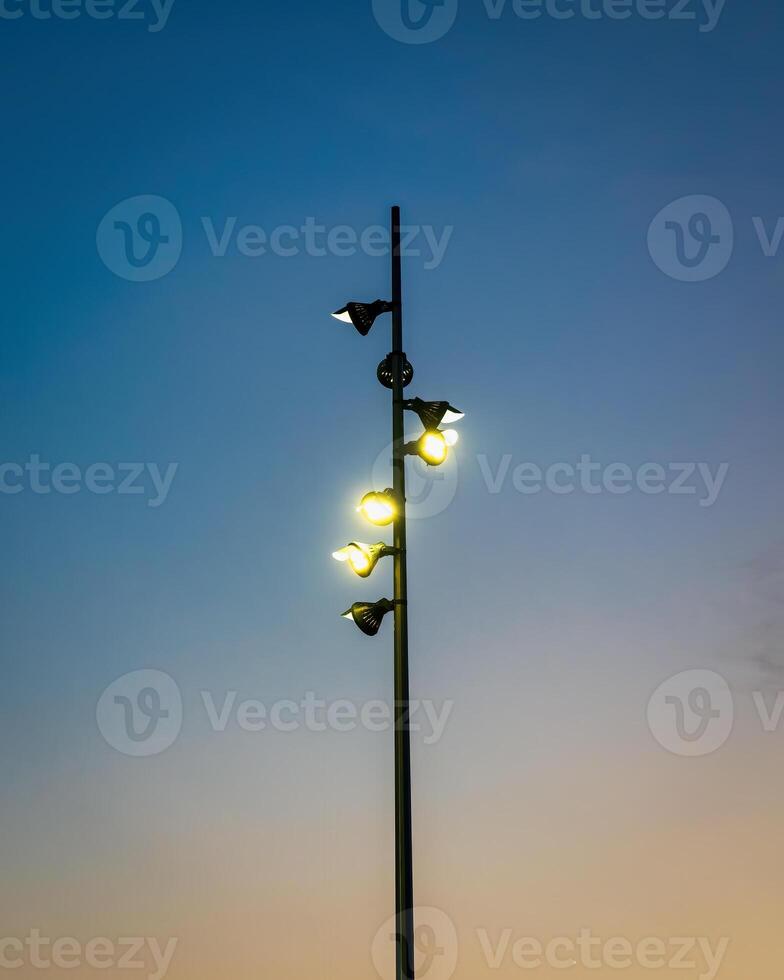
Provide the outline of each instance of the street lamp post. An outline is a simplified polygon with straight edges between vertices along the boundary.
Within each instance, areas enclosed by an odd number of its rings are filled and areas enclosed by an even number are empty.
[[[400,209],[396,205],[391,212],[392,296],[392,386],[393,490],[399,504],[399,513],[394,525],[394,601],[394,683],[395,705],[396,896],[397,980],[414,980],[414,954],[412,825],[409,714],[409,675],[407,597],[406,510],[405,483],[404,414],[403,404],[405,355],[403,349],[402,280],[400,245]]]
[[[447,402],[426,402],[421,399],[404,400],[404,390],[413,378],[413,369],[403,349],[401,243],[400,208],[395,206],[391,211],[391,301],[378,300],[370,304],[353,302],[333,314],[337,319],[353,324],[361,335],[366,336],[379,314],[392,314],[392,352],[378,365],[377,378],[392,394],[392,452],[393,486],[388,490],[367,493],[358,508],[370,522],[380,526],[393,525],[393,545],[367,545],[354,541],[332,556],[347,563],[363,579],[371,574],[380,558],[391,555],[394,559],[394,600],[381,599],[374,603],[357,602],[343,615],[354,622],[368,636],[378,633],[386,613],[394,611],[395,786],[396,980],[414,980],[415,974],[409,696],[408,621],[405,461],[406,455],[417,455],[430,465],[441,465],[457,439],[457,433],[438,429],[442,422],[457,421],[464,416]],[[405,443],[404,410],[414,411],[426,429],[419,441]]]

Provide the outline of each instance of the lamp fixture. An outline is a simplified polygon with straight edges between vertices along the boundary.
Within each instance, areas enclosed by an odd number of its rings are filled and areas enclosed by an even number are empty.
[[[371,523],[377,526],[387,526],[393,522],[398,514],[397,498],[393,489],[389,488],[381,492],[373,491],[368,493],[363,497],[357,510]]]
[[[392,303],[381,300],[377,300],[372,303],[349,302],[346,306],[334,312],[332,316],[341,321],[353,324],[359,333],[363,336],[367,336],[378,316],[387,312],[391,312],[393,308]]]
[[[446,401],[425,401],[419,398],[415,398],[403,401],[404,409],[412,411],[417,415],[426,430],[437,429],[442,424],[452,424],[464,418],[464,413],[460,412]]]
[[[385,615],[394,609],[394,601],[383,598],[374,603],[362,602],[355,602],[342,616],[347,619],[352,620],[363,633],[369,636],[375,636],[378,632]]]
[[[333,553],[332,557],[336,560],[342,562],[347,562],[354,572],[360,577],[365,578],[370,575],[381,558],[395,554],[397,550],[382,542],[372,545],[359,542],[350,542],[347,546]]]

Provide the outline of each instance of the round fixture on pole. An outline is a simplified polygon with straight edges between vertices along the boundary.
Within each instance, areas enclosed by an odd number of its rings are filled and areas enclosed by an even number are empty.
[[[405,455],[417,455],[430,466],[439,466],[447,459],[449,448],[458,441],[458,433],[453,430],[442,431],[438,430],[428,430],[415,442],[407,443],[404,447]]]
[[[392,390],[394,386],[394,358],[393,354],[389,354],[378,366],[377,371],[377,377],[380,383],[387,389]],[[407,387],[412,381],[414,374],[414,369],[403,353],[403,362],[402,381],[403,387]]]
[[[387,489],[381,492],[373,491],[363,497],[357,510],[369,521],[377,526],[387,526],[393,523],[398,515],[399,509],[396,495],[393,489]]]

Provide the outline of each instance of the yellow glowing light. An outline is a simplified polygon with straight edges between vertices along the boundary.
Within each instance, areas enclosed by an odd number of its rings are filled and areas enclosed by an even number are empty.
[[[351,542],[345,547],[333,553],[333,558],[341,562],[347,562],[354,572],[361,577],[368,577],[379,557],[375,553],[378,547],[359,542]]]
[[[459,433],[455,430],[446,430],[442,432],[448,447],[452,447],[458,443],[459,437]]]
[[[438,465],[444,462],[447,456],[448,450],[448,446],[447,441],[442,433],[437,431],[431,431],[426,433],[420,438],[418,449],[420,456],[430,465]]]
[[[378,526],[385,526],[390,524],[395,519],[396,513],[393,501],[387,496],[377,493],[369,493],[363,498],[358,510],[372,523]]]
[[[352,545],[349,549],[349,562],[354,572],[360,575],[368,571],[371,565],[371,561],[367,553],[362,547]]]

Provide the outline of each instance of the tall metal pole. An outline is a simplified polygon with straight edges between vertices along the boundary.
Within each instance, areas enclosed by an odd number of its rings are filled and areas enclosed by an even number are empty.
[[[402,287],[400,241],[400,208],[392,207],[391,214],[392,293],[392,351],[393,381],[392,397],[393,445],[393,487],[398,501],[399,513],[394,525],[394,545],[396,549],[394,560],[394,626],[395,750],[396,897],[397,980],[414,980],[413,864],[409,714],[409,673],[408,654],[405,471],[404,438],[404,371],[405,359],[402,336]]]

